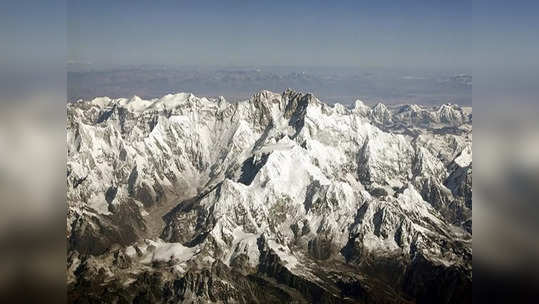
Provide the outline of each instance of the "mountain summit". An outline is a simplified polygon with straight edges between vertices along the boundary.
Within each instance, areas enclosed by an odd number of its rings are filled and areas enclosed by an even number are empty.
[[[200,98],[188,93],[170,94],[153,100],[99,98],[67,104],[68,295],[71,302],[86,301],[168,303],[459,303],[471,301],[472,219],[472,109],[448,104],[437,107],[377,105],[371,108],[360,101],[351,106],[326,104],[310,94],[287,90],[282,94],[262,90],[247,101],[231,103],[223,99]]]

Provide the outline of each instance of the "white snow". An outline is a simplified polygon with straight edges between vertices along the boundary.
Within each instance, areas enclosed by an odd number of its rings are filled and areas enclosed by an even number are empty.
[[[285,264],[285,267],[293,273],[295,273],[294,268],[299,264],[298,260],[288,248],[284,246],[279,244],[273,240],[268,240],[268,245],[279,257]]]
[[[106,215],[110,215],[111,214],[109,210],[108,209],[108,204],[106,200],[105,201],[105,197],[104,193],[98,193],[98,194],[91,197],[88,201],[88,206],[95,210],[100,214]]]
[[[153,251],[148,249],[142,258],[141,262],[147,264],[153,262],[167,262],[172,260],[177,263],[181,263],[187,261],[193,257],[197,251],[198,247],[186,247],[179,243],[168,243],[163,241],[159,239],[160,240],[155,241],[147,240],[148,244],[154,247]]]
[[[96,98],[92,102],[92,115],[116,105],[124,108],[136,118],[123,126],[113,117],[97,125],[89,122],[96,118],[72,105],[72,121],[67,134],[70,181],[86,178],[84,183],[68,189],[68,207],[78,218],[110,214],[104,194],[111,185],[121,185],[135,171],[137,176],[134,187],[147,187],[150,196],[155,197],[154,185],[160,186],[166,194],[188,193],[193,196],[203,191],[210,191],[199,203],[204,212],[211,215],[215,222],[209,234],[218,248],[212,254],[195,258],[199,249],[206,249],[207,241],[193,248],[157,239],[137,244],[142,253],[141,264],[172,261],[171,270],[184,273],[190,260],[209,264],[218,259],[228,265],[238,255],[246,255],[253,268],[259,262],[258,239],[262,234],[269,237],[268,243],[290,270],[302,268],[301,255],[293,253],[287,245],[294,241],[293,225],[309,228],[302,241],[325,234],[339,246],[345,246],[351,231],[360,235],[357,240],[367,249],[385,251],[408,250],[397,245],[393,237],[402,221],[410,230],[403,233],[410,239],[417,234],[426,237],[431,233],[425,226],[424,219],[444,227],[437,213],[413,185],[412,165],[420,158],[419,170],[423,177],[444,177],[452,160],[459,166],[467,166],[472,162],[471,140],[457,135],[435,135],[426,131],[413,142],[411,136],[392,133],[379,126],[381,121],[392,117],[394,109],[381,104],[371,108],[358,99],[351,109],[341,105],[329,106],[314,99],[307,108],[302,129],[293,125],[285,116],[286,100],[279,94],[262,91],[256,105],[252,100],[230,104],[224,98],[214,101],[187,93],[170,94],[157,99],[144,100],[136,96],[129,99]],[[252,157],[257,162],[264,154],[268,159],[249,185],[239,182],[244,161]],[[432,111],[413,105],[410,110],[432,114],[436,121],[442,113],[446,119],[459,119],[453,106],[446,106]],[[389,194],[385,199],[368,193],[358,175],[365,173],[374,186],[386,189]],[[383,210],[384,237],[374,234],[373,215]],[[121,204],[130,194],[126,185],[119,187],[113,204]],[[260,124],[260,108],[267,110],[265,118],[272,121],[271,125]],[[141,215],[147,220],[150,209],[144,209],[141,202],[136,201]],[[358,222],[358,209],[364,204],[369,204],[367,211]],[[137,257],[135,246],[126,247],[127,256]],[[396,197],[392,186],[406,189]],[[185,224],[190,231],[197,229],[194,222]],[[440,255],[434,248],[432,255]],[[215,190],[208,185],[219,185]]]
[[[467,167],[472,161],[472,151],[470,146],[467,146],[454,161],[455,161],[456,164],[461,167]]]

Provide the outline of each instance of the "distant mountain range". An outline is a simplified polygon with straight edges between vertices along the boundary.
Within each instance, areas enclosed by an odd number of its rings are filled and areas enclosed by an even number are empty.
[[[223,96],[229,100],[234,101],[247,99],[255,92],[265,88],[274,91],[282,91],[287,88],[311,92],[330,103],[338,102],[344,104],[349,104],[359,97],[369,105],[382,101],[387,104],[409,104],[440,105],[448,102],[464,105],[471,105],[472,77],[468,74],[434,71],[421,71],[345,68],[295,68],[289,67],[233,68],[191,67],[175,68],[149,66],[93,69],[91,65],[81,66],[71,65],[68,74],[68,101],[92,98],[96,96],[107,96],[115,98],[129,97],[135,94],[143,98],[153,98],[180,91],[188,91],[201,96]]]

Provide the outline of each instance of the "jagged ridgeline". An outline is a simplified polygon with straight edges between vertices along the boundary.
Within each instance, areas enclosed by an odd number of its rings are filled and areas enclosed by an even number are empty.
[[[262,90],[247,101],[232,103],[223,98],[207,99],[184,93],[168,95],[153,100],[96,98],[67,104],[67,188],[68,298],[73,303],[471,303],[472,267],[472,109],[448,104],[439,107],[367,105],[358,100],[353,106],[327,105],[312,95],[287,90],[282,95]]]

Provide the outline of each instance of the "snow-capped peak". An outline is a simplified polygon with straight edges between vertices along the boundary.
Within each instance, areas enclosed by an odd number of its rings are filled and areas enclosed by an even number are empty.
[[[333,302],[345,301],[338,294],[346,292],[348,284],[373,287],[365,291],[372,299],[391,300],[418,296],[393,286],[403,286],[415,291],[418,277],[425,276],[447,288],[457,288],[447,278],[457,277],[467,283],[471,270],[471,173],[471,122],[459,115],[463,110],[455,105],[433,109],[415,105],[408,107],[389,107],[380,103],[371,108],[357,99],[352,110],[340,104],[328,105],[311,94],[287,90],[281,94],[261,90],[246,101],[230,103],[223,98],[211,99],[184,93],[169,94],[159,98],[146,100],[139,97],[112,99],[106,97],[68,104],[67,142],[68,146],[67,173],[68,235],[70,263],[69,277],[73,279],[98,278],[103,272],[128,285],[156,279],[152,284],[166,290],[174,303],[188,298],[200,302],[214,301],[212,292],[222,292],[235,301],[248,301],[251,291],[245,289],[266,282],[262,293],[296,289],[293,294],[319,293]],[[395,261],[394,271],[403,272],[395,277],[411,276],[407,282],[383,280],[389,261]],[[146,274],[167,274],[155,278]]]

